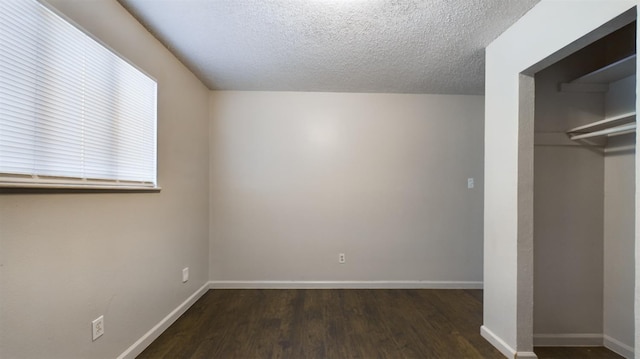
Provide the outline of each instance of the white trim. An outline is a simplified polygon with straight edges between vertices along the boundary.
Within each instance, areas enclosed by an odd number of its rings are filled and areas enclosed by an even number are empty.
[[[615,339],[607,335],[604,335],[603,342],[605,347],[610,350],[626,358],[634,358],[634,348]]]
[[[516,354],[516,358],[519,359],[536,359],[538,358],[536,354],[533,352],[517,352]]]
[[[106,185],[74,183],[73,182],[63,183],[47,183],[45,182],[39,183],[13,182],[3,181],[0,177],[0,190],[5,189],[47,189],[80,190],[99,190],[122,191],[157,192],[161,192],[161,187],[150,185]]]
[[[507,344],[503,339],[499,337],[489,329],[483,325],[480,331],[481,336],[487,340],[491,344],[504,355],[508,358],[516,358],[516,351]]]
[[[210,289],[483,289],[483,282],[475,281],[209,281]]]
[[[207,282],[188,298],[171,312],[157,324],[146,333],[120,355],[116,358],[121,359],[133,359],[141,353],[188,309],[209,290],[210,282]]]
[[[534,346],[564,347],[578,347],[603,346],[603,335],[598,333],[571,333],[569,334],[533,334],[533,340]]]

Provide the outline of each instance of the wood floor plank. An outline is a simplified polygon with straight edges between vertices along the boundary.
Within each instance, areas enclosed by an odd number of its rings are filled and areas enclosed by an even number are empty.
[[[478,323],[482,323],[482,311],[477,309],[483,304],[474,295],[470,295],[467,290],[449,290],[445,291],[434,291],[431,300],[434,306],[447,315],[447,319],[455,331],[451,334],[458,335],[462,333],[469,333],[479,330]],[[469,347],[473,348],[476,357],[500,358],[501,354],[491,345],[485,339],[478,335],[471,336],[463,336]]]
[[[187,316],[194,316],[205,315],[210,318],[210,322],[206,328],[202,328],[203,333],[194,333],[194,337],[202,339],[189,340],[182,344],[186,347],[196,347],[192,358],[223,358],[231,352],[231,357],[236,357],[233,341],[235,340],[234,336],[238,331],[237,327],[243,325],[240,319],[247,316],[246,310],[249,302],[245,300],[247,295],[251,295],[250,292],[226,290],[219,291],[208,291],[213,294],[206,299],[212,300],[220,294],[225,296],[226,301],[220,300],[207,307],[209,314],[194,312],[190,309],[179,320]],[[170,336],[172,334],[168,329],[163,335],[167,334]],[[171,358],[168,354],[162,358]],[[241,345],[236,348],[242,348]]]
[[[397,292],[389,291],[383,292],[393,296],[392,301],[397,304],[392,308],[394,317],[401,318],[401,320],[390,322],[393,327],[394,337],[403,342],[406,357],[417,358],[431,357],[456,358],[477,358],[477,354],[457,332],[448,319],[437,307],[432,304],[432,298],[435,294],[434,292],[415,290],[406,290]]]
[[[326,326],[326,352],[328,358],[347,358],[352,357],[349,352],[348,348],[353,347],[352,339],[347,334],[349,330],[348,319],[346,321],[344,307],[343,305],[345,290],[329,290],[324,292],[324,301],[326,304],[325,312]]]
[[[260,358],[284,358],[291,357],[291,336],[292,330],[291,325],[295,315],[292,304],[296,299],[296,292],[290,291],[286,291],[279,295],[269,292],[265,299],[264,305],[266,305],[265,316],[261,321],[261,325],[256,331],[258,334],[255,343],[255,347],[251,354],[251,357]]]
[[[277,306],[278,298],[269,294],[263,290],[257,290],[248,298],[249,302],[247,305],[248,309],[248,315],[245,315],[247,321],[241,321],[241,325],[232,334],[236,340],[235,345],[230,348],[234,351],[226,353],[226,355],[237,355],[247,357],[267,357],[271,358],[277,355],[275,351],[277,347],[271,344],[276,340],[280,328],[281,318],[273,315],[274,306]],[[237,343],[241,343],[243,350],[237,353]]]
[[[383,318],[388,318],[384,323],[388,331],[390,336],[398,348],[403,358],[410,358],[433,357],[437,354],[437,349],[430,342],[430,335],[437,331],[430,323],[426,323],[423,318],[419,314],[415,312],[415,306],[407,304],[409,298],[404,293],[384,290],[377,292],[374,298],[376,305],[380,307],[380,311]]]
[[[389,319],[382,316],[381,309],[372,299],[377,295],[376,290],[342,290],[344,299],[343,303],[345,310],[345,321],[351,341],[350,352],[354,358],[391,358],[400,357],[401,352],[397,344],[390,335],[389,329],[384,325]]]
[[[314,294],[309,292],[309,290],[300,290],[301,298],[296,304],[293,321],[291,328],[291,334],[293,345],[292,357],[305,358],[326,358],[326,350],[324,340],[324,316],[323,307],[318,297],[322,290]]]
[[[500,353],[480,336],[479,329],[482,324],[482,290],[350,290],[308,289],[304,290],[209,290],[137,358],[199,358],[250,359],[275,358],[279,359],[324,358],[338,359],[347,358],[435,358],[439,359],[478,358],[504,358]],[[534,348],[540,359],[605,358],[621,358],[604,348]]]

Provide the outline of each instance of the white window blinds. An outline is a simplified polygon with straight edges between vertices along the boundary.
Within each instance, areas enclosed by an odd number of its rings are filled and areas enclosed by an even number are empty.
[[[9,186],[58,184],[63,185],[87,185],[156,187],[156,82],[89,36],[36,0],[0,0],[0,186]]]

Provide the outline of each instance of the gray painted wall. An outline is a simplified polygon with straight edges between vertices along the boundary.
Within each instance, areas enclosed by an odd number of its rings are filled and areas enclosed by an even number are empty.
[[[113,358],[119,355],[204,284],[208,279],[208,90],[121,6],[114,0],[77,1],[71,0],[50,0],[54,6],[158,80],[158,177],[161,193],[84,193],[0,194],[0,358]],[[105,315],[105,335],[92,343],[90,322],[100,315]],[[181,281],[181,269],[190,266],[190,279],[185,285]]]
[[[416,280],[439,281],[482,281],[482,162],[483,96],[262,92],[212,92],[211,97],[211,279],[231,281],[395,281]],[[338,264],[338,252],[346,252],[347,264]],[[475,177],[475,189],[467,189],[468,177]]]

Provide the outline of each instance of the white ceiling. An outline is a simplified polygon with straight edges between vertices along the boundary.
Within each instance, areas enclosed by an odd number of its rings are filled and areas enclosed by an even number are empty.
[[[118,0],[199,77],[212,90],[252,90],[411,93],[458,94],[482,94],[484,90],[484,48],[540,0]]]

